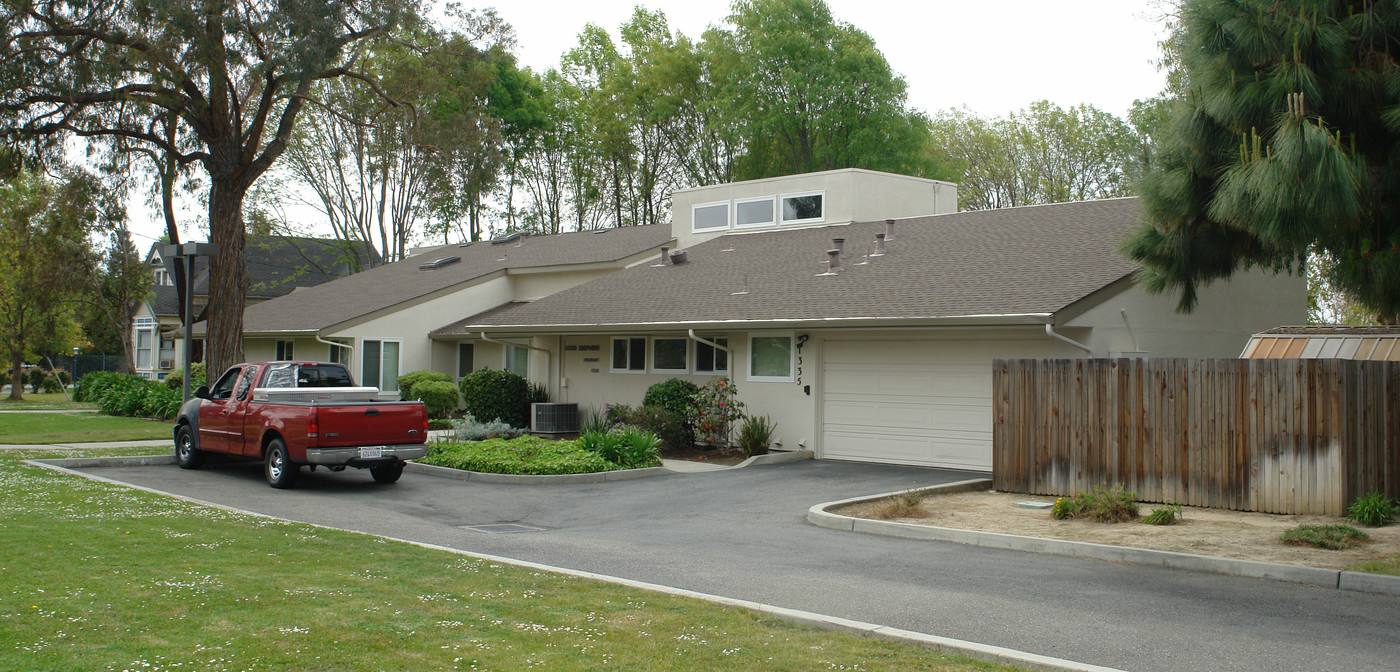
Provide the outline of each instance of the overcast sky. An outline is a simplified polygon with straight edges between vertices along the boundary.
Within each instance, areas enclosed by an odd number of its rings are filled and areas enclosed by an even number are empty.
[[[1158,95],[1165,79],[1154,67],[1163,23],[1158,0],[1000,0],[996,2],[970,2],[964,0],[827,0],[835,18],[865,31],[908,84],[910,106],[929,112],[963,106],[983,116],[1001,116],[1045,98],[1065,107],[1086,103],[1123,117],[1134,100]],[[630,0],[513,0],[496,5],[499,15],[516,29],[519,62],[539,72],[557,66],[561,55],[578,42],[577,35],[589,21],[605,28],[616,38],[618,27],[629,18],[637,2]],[[716,0],[653,0],[642,5],[663,11],[671,28],[697,40],[707,27],[724,23],[730,3]],[[133,202],[131,227],[143,252],[164,231],[158,215]],[[186,204],[180,220],[193,221],[192,204]],[[204,236],[186,229],[186,241]]]

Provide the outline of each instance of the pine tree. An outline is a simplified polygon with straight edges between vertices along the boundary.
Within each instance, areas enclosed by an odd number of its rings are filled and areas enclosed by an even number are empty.
[[[1321,252],[1330,261],[1322,271],[1329,283],[1391,322],[1400,314],[1400,171],[1394,161],[1400,154],[1400,10],[1396,3],[1325,0],[1184,0],[1179,19],[1180,64],[1186,80],[1151,173],[1140,184],[1147,223],[1126,242],[1124,251],[1141,265],[1136,280],[1151,292],[1179,291],[1179,310],[1188,311],[1196,304],[1198,287],[1252,266],[1302,272],[1309,252]]]

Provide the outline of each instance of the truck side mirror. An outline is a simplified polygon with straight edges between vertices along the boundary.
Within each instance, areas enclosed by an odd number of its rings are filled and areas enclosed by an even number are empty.
[[[193,393],[193,397],[201,399],[209,399],[210,395],[208,386],[199,386]]]

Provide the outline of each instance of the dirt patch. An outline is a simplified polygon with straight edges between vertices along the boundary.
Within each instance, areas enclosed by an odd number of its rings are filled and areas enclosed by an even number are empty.
[[[743,451],[734,450],[728,451],[698,447],[694,447],[678,449],[664,446],[661,450],[661,458],[667,459],[695,461],[726,466],[734,466],[744,461],[747,457]]]
[[[1371,540],[1345,552],[1284,545],[1277,540],[1284,531],[1301,524],[1328,524],[1347,523],[1340,518],[1306,515],[1279,515],[1184,507],[1182,520],[1171,526],[1154,526],[1133,522],[1114,524],[1054,519],[1048,509],[1018,508],[1017,502],[1054,502],[1054,498],[995,492],[972,492],[925,496],[905,517],[885,519],[897,522],[1189,553],[1193,554],[1331,568],[1340,568],[1400,553],[1400,524],[1375,529],[1353,525],[1369,535]],[[879,512],[889,506],[889,499],[846,506],[832,512],[861,518],[879,518]],[[1144,516],[1160,505],[1142,504],[1141,512]]]

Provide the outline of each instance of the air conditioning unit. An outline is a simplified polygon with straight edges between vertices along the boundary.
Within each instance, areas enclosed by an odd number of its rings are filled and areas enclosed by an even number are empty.
[[[159,368],[163,370],[172,369],[174,368],[175,362],[173,359],[161,359],[159,362]]]
[[[559,434],[576,433],[579,429],[579,407],[577,403],[532,403],[530,428],[532,432],[544,434]]]

